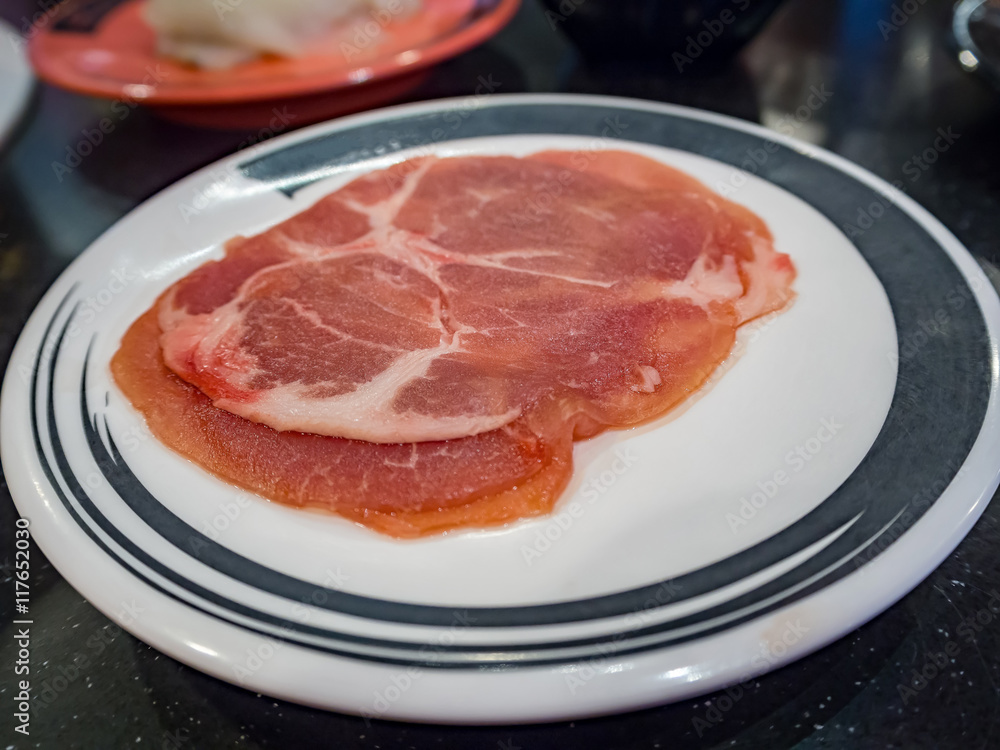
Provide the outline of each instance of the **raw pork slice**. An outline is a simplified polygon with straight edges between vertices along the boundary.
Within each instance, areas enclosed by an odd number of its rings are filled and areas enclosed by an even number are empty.
[[[552,152],[526,157],[422,158],[363,176],[263,234],[229,242],[225,258],[204,265],[177,283],[131,328],[112,364],[116,381],[164,443],[226,480],[286,504],[324,508],[396,536],[414,536],[467,525],[485,526],[548,511],[571,476],[571,441],[659,417],[700,387],[731,350],[739,325],[788,304],[795,272],[788,256],[776,253],[764,222],[683,173],[631,152]]]
[[[174,295],[161,308],[164,359],[173,371],[208,395],[218,407],[273,428],[388,443],[448,440],[495,430],[544,402],[557,401],[564,420],[583,420],[589,430],[632,425],[663,412],[699,382],[729,348],[736,325],[775,308],[768,284],[785,290],[793,272],[786,256],[775,254],[765,229],[692,180],[664,174],[657,184],[630,171],[633,187],[602,172],[643,158],[619,153],[605,155],[585,172],[550,163],[555,158],[470,157],[410,163],[364,178],[320,201],[316,206],[229,252],[241,258],[249,253],[260,265],[224,262]]]
[[[331,511],[378,531],[400,538],[420,536],[459,527],[496,525],[514,519],[547,513],[568,481],[572,470],[572,440],[543,441],[539,433],[560,433],[537,425],[534,430],[522,421],[482,435],[454,441],[386,445],[294,432],[279,432],[214,407],[204,394],[169,371],[164,365],[158,341],[160,331],[154,311],[147,312],[129,328],[111,364],[117,384],[146,419],[149,429],[161,442],[225,481],[287,505]]]

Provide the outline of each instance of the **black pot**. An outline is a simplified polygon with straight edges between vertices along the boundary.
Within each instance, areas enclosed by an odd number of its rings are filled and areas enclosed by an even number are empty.
[[[597,60],[646,60],[662,62],[681,73],[693,66],[702,68],[728,60],[759,31],[782,0],[542,0],[549,24],[568,34],[585,58]]]

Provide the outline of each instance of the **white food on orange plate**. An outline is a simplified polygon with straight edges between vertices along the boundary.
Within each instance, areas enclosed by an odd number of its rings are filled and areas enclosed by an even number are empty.
[[[323,37],[340,26],[349,27],[357,21],[402,18],[410,15],[421,5],[421,0],[232,0],[228,2],[213,0],[149,0],[145,10],[145,18],[157,34],[158,52],[163,55],[209,69],[229,68],[265,54],[293,57],[303,54],[309,43]]]

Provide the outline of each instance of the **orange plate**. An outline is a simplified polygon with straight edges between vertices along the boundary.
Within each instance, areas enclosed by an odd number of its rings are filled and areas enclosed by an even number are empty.
[[[345,94],[353,98],[356,90],[423,69],[475,46],[499,31],[516,12],[521,0],[423,0],[422,8],[410,18],[395,18],[381,23],[368,13],[349,25],[346,33],[331,39],[327,51],[291,58],[266,57],[225,70],[204,71],[157,55],[155,34],[142,18],[143,0],[129,0],[113,8],[93,23],[68,2],[69,11],[54,19],[42,19],[28,45],[31,61],[42,80],[80,93],[153,105],[180,105],[196,111],[212,105],[273,101],[318,94]]]

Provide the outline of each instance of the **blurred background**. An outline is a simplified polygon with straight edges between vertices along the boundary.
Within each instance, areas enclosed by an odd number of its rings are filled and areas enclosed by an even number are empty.
[[[892,182],[900,178],[907,159],[928,147],[928,136],[945,124],[963,135],[953,153],[931,166],[931,177],[913,184],[912,195],[958,231],[972,231],[969,249],[987,251],[992,232],[980,235],[968,217],[989,198],[1000,144],[997,138],[998,93],[983,75],[970,75],[959,62],[950,31],[954,3],[944,0],[711,0],[524,0],[513,19],[486,43],[431,68],[416,85],[383,104],[474,94],[482,78],[496,82],[496,93],[567,92],[628,96],[693,106],[760,123],[846,156]],[[120,101],[78,95],[46,84],[37,85],[19,133],[7,137],[1,188],[16,182],[16,196],[3,197],[21,203],[52,251],[62,259],[72,257],[129,208],[188,173],[227,154],[315,119],[296,109],[294,97],[268,100],[289,114],[269,124],[266,117],[243,129],[201,128],[175,123],[176,115],[130,104],[128,116],[119,120]],[[67,163],[84,133],[111,115],[116,131],[76,168],[53,177],[52,163]],[[55,0],[1,0],[0,17],[23,34],[35,14],[48,12]],[[831,92],[808,117],[799,116],[813,91]],[[325,96],[335,110],[345,94],[339,89]],[[961,171],[962,181],[948,181],[949,173]],[[58,202],[58,213],[46,209]]]

